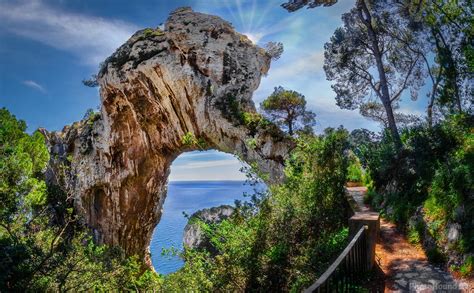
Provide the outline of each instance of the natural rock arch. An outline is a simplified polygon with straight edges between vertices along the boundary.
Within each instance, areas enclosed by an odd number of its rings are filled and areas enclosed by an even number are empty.
[[[93,229],[97,242],[122,246],[128,254],[145,255],[154,229],[160,218],[165,197],[170,165],[177,156],[183,152],[200,149],[213,149],[236,154],[249,163],[256,163],[261,172],[269,175],[268,181],[276,181],[282,178],[283,163],[293,145],[290,139],[272,124],[262,123],[248,117],[257,117],[252,98],[253,91],[258,87],[262,75],[268,72],[271,57],[262,49],[253,44],[247,37],[236,32],[229,23],[218,17],[194,12],[189,8],[181,8],[172,13],[166,23],[164,30],[146,29],[137,32],[109,58],[103,64],[98,77],[101,99],[101,110],[99,114],[65,127],[62,132],[45,132],[52,156],[48,177],[50,183],[62,185],[74,201],[76,212],[83,216],[86,225]],[[68,166],[62,181],[58,180],[61,164]]]

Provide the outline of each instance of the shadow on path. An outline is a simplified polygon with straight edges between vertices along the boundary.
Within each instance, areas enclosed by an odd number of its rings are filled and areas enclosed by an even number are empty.
[[[468,288],[468,285],[455,279],[450,273],[428,262],[426,255],[422,248],[416,246],[409,243],[404,235],[396,228],[395,224],[389,222],[381,218],[380,227],[380,237],[376,247],[376,259],[385,279],[385,292],[474,292],[474,288]],[[357,204],[360,211],[371,211],[370,207],[364,204],[363,198],[368,189],[364,187],[347,188],[348,192]]]

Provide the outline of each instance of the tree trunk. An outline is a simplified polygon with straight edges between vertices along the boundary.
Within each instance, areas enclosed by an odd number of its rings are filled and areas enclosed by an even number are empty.
[[[288,132],[291,137],[293,134],[293,127],[292,123],[293,124],[291,120],[289,121],[288,122]]]
[[[432,79],[433,83],[432,88],[429,105],[428,104],[427,111],[427,118],[429,127],[432,127],[433,123],[433,109],[436,96],[436,92],[440,81],[441,80],[442,68],[440,68],[435,80]]]
[[[379,47],[377,38],[374,30],[372,26],[372,19],[369,11],[366,5],[365,0],[359,0],[357,4],[359,12],[359,16],[361,20],[365,25],[368,31],[369,37],[377,67],[377,70],[379,75],[381,92],[380,98],[383,105],[385,109],[387,116],[388,123],[391,133],[397,149],[401,149],[402,145],[397,126],[395,120],[391,102],[387,79],[385,74],[383,61],[382,58],[382,54]],[[364,13],[366,17],[364,19]]]
[[[431,100],[430,103],[427,108],[427,114],[428,126],[431,128],[433,124],[433,113],[432,115],[433,109],[433,105],[432,101],[434,100]]]

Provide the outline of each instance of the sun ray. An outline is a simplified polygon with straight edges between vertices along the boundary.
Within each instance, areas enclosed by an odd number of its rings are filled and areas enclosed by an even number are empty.
[[[237,7],[237,9],[241,23],[242,27],[247,31],[249,30],[248,25],[248,24],[244,19],[244,15],[242,9],[242,4],[240,0],[235,0],[235,3]]]
[[[253,23],[255,16],[256,4],[256,0],[252,0],[251,11],[249,22],[249,30],[252,30],[253,28]]]

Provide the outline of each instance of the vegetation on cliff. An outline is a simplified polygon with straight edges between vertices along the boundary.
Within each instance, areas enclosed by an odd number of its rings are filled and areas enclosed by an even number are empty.
[[[309,135],[298,139],[298,146],[293,152],[285,172],[288,178],[284,184],[272,186],[269,192],[256,194],[247,202],[239,203],[231,217],[217,224],[201,224],[216,253],[212,257],[207,250],[185,249],[181,256],[186,260],[185,266],[177,272],[164,277],[148,270],[144,272],[137,258],[125,256],[119,248],[93,244],[92,237],[72,207],[72,199],[58,186],[45,186],[44,173],[49,157],[43,137],[38,131],[31,135],[25,133],[26,125],[3,108],[0,112],[1,170],[0,174],[1,194],[0,252],[2,256],[0,279],[2,291],[30,291],[113,290],[117,288],[133,290],[162,289],[171,291],[186,288],[201,291],[228,290],[255,290],[259,288],[267,288],[277,290],[299,290],[310,284],[346,243],[345,213],[334,213],[333,210],[346,211],[347,207],[344,197],[344,186],[348,162],[344,153],[348,145],[348,132],[342,129],[328,129],[324,135],[318,136]],[[259,180],[255,173],[250,173],[252,180]]]
[[[144,290],[157,287],[159,279],[155,272],[141,270],[141,265],[137,258],[125,256],[121,249],[95,245],[87,228],[81,225],[81,219],[73,213],[72,200],[57,186],[47,186],[44,179],[44,174],[49,158],[43,135],[38,132],[27,135],[25,122],[17,119],[5,109],[0,109],[0,261],[0,291],[5,292],[86,291],[91,290],[112,291],[118,288],[134,290]]]
[[[269,192],[254,194],[248,202],[239,202],[233,215],[217,224],[201,223],[214,251],[186,249],[179,254],[187,261],[182,269],[167,276],[161,276],[150,270],[144,270],[136,256],[126,256],[121,249],[94,244],[90,231],[73,209],[73,200],[62,187],[45,183],[45,170],[49,156],[41,133],[27,134],[25,122],[18,120],[5,109],[0,110],[0,291],[97,291],[162,289],[166,291],[179,291],[184,288],[198,291],[300,291],[314,281],[347,243],[345,181],[363,181],[370,189],[366,201],[405,229],[411,241],[424,246],[431,261],[445,262],[465,275],[471,274],[474,266],[474,209],[473,186],[474,170],[472,97],[473,55],[472,4],[468,1],[460,1],[463,5],[454,5],[452,1],[422,1],[416,5],[410,1],[396,2],[357,0],[354,8],[343,16],[343,28],[337,29],[325,49],[325,67],[327,78],[333,80],[338,106],[348,109],[359,108],[363,116],[380,121],[385,128],[379,135],[363,129],[349,135],[344,129],[328,129],[321,136],[302,132],[294,139],[297,145],[285,163],[285,182],[269,187]],[[238,95],[229,94],[221,97],[214,104],[225,119],[248,128],[245,153],[260,149],[254,134],[260,129],[273,130],[271,123],[260,114],[247,111],[237,99]],[[406,91],[416,98],[426,77],[431,81],[426,122],[394,113]],[[178,140],[185,148],[204,149],[208,147],[190,131]],[[119,67],[125,64],[134,43],[130,42],[108,60]],[[293,11],[305,6],[314,7],[337,1],[293,1],[284,7]],[[137,43],[147,37],[164,39],[161,31],[148,29],[135,36]],[[291,135],[294,129],[294,116],[281,119]],[[91,112],[86,116],[89,129],[101,116]],[[280,104],[269,101],[261,107],[265,110],[283,109]],[[306,116],[305,101],[296,95],[301,117]],[[250,173],[251,178],[265,178],[266,174]],[[147,59],[149,55],[141,55],[133,65]],[[249,98],[242,104],[250,103],[250,91],[241,89]],[[190,64],[198,71],[195,59],[189,57]],[[95,78],[84,83],[94,86],[98,83]],[[266,72],[268,68],[262,65],[258,73]],[[208,83],[208,96],[212,95],[212,86]],[[280,88],[275,94],[285,93]]]
[[[354,146],[373,182],[373,185],[366,200],[381,211],[388,218],[396,222],[407,231],[411,241],[423,245],[429,258],[437,263],[447,261],[455,270],[467,263],[474,252],[474,201],[472,197],[474,186],[474,137],[472,131],[474,124],[473,115],[454,115],[432,127],[421,125],[403,130],[401,135],[403,146],[402,152],[397,153],[389,133],[385,132],[380,139],[361,141]]]
[[[298,138],[298,145],[292,153],[285,171],[287,179],[283,184],[271,186],[268,193],[257,193],[247,202],[239,203],[231,217],[217,224],[201,223],[201,227],[206,233],[213,247],[213,256],[208,251],[187,249],[181,254],[186,262],[182,269],[165,277],[163,287],[168,292],[186,288],[198,291],[252,291],[261,288],[272,291],[300,291],[313,282],[316,277],[325,269],[346,244],[347,238],[346,220],[348,207],[344,196],[344,185],[346,181],[348,161],[344,153],[348,146],[348,132],[342,129],[327,129],[324,135],[318,136],[311,135]],[[257,180],[255,175],[250,177]]]

